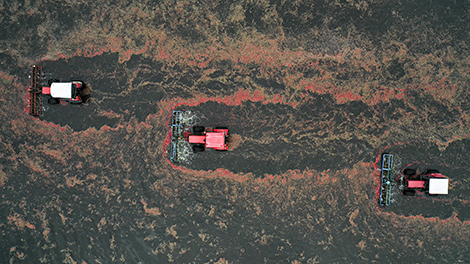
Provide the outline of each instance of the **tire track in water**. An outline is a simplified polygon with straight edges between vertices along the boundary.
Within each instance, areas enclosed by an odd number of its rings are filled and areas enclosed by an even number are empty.
[[[312,168],[318,170],[337,170],[341,168],[348,167],[361,161],[367,161],[373,152],[372,144],[368,140],[357,135],[357,123],[367,122],[368,111],[364,104],[362,110],[356,108],[356,103],[350,104],[336,105],[331,97],[327,96],[313,97],[311,101],[296,108],[287,105],[258,102],[247,102],[239,106],[229,106],[215,102],[210,102],[188,108],[201,118],[201,125],[208,126],[227,126],[232,134],[240,135],[242,141],[233,151],[223,152],[215,152],[209,151],[195,155],[192,162],[188,167],[197,170],[212,170],[218,168],[224,168],[234,172],[253,173],[260,177],[264,174],[279,174],[288,170]],[[357,114],[351,114],[354,108]]]

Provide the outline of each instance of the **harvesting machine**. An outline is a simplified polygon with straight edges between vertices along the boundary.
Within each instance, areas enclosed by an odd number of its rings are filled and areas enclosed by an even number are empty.
[[[185,111],[173,111],[172,114],[171,128],[172,128],[171,134],[170,153],[170,160],[175,163],[180,163],[184,158],[183,153],[187,153],[186,148],[188,144],[190,145],[193,153],[200,152],[209,149],[220,151],[224,151],[228,150],[228,128],[224,127],[218,127],[214,128],[199,126],[193,126],[186,120]]]
[[[433,169],[428,169],[421,173],[417,173],[417,169],[408,168],[404,169],[400,176],[395,180],[392,173],[393,165],[393,154],[382,154],[381,171],[381,181],[379,203],[382,206],[389,206],[392,192],[392,186],[396,185],[397,180],[399,183],[399,189],[405,196],[413,196],[417,194],[431,195],[448,194],[449,184],[449,179],[437,170]]]
[[[68,102],[74,104],[79,104],[84,102],[89,98],[90,90],[83,81],[77,81],[61,82],[58,80],[52,79],[47,82],[48,85],[43,84],[44,78],[43,79],[42,67],[34,65],[31,72],[31,83],[27,90],[29,94],[28,106],[30,115],[42,115],[42,95],[48,95],[48,104],[57,104],[61,101]]]

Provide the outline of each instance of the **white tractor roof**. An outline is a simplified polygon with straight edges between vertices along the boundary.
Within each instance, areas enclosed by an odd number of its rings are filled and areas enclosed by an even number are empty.
[[[429,181],[429,194],[448,194],[448,191],[449,179],[439,178],[431,178]]]
[[[51,84],[51,96],[54,98],[66,98],[68,99],[72,97],[72,83],[70,82],[55,82]]]

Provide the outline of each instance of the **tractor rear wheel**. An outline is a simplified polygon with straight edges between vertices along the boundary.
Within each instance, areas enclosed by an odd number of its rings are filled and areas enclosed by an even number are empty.
[[[60,82],[60,80],[56,79],[50,79],[49,81],[48,79],[48,84],[50,87],[52,83],[56,82]]]
[[[194,145],[192,148],[194,153],[201,152],[203,152],[205,150],[204,146],[198,145]]]
[[[405,196],[415,196],[415,192],[416,194],[415,190],[404,190],[403,193]]]
[[[193,129],[193,134],[198,135],[202,135],[205,129],[203,126],[194,126]]]
[[[49,98],[48,101],[48,103],[52,105],[59,104],[60,102],[60,100],[55,98]]]

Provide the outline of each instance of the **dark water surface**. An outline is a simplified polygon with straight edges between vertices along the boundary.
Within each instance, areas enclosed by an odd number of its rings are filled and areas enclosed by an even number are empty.
[[[298,205],[285,212],[278,205],[270,206],[265,197],[249,197],[250,203],[237,205],[230,196],[230,189],[239,187],[218,180],[209,184],[212,194],[199,194],[198,186],[170,183],[173,194],[169,197],[155,193],[156,179],[167,176],[158,172],[156,176],[148,176],[150,172],[163,165],[166,161],[152,160],[147,151],[161,152],[162,140],[147,144],[154,137],[166,136],[170,128],[166,126],[167,120],[143,134],[119,129],[118,124],[145,122],[149,116],[159,112],[158,101],[169,94],[173,96],[186,96],[166,88],[170,84],[183,85],[180,80],[162,80],[151,63],[136,57],[127,62],[129,69],[118,63],[116,54],[105,54],[94,58],[76,57],[69,60],[47,61],[40,64],[46,69],[55,69],[47,73],[46,78],[81,79],[91,84],[94,98],[88,105],[46,105],[42,120],[69,127],[78,133],[92,127],[99,129],[106,125],[116,130],[107,140],[97,139],[95,143],[106,142],[107,147],[92,147],[97,156],[94,164],[87,159],[72,153],[73,163],[79,162],[84,164],[80,169],[53,167],[57,172],[64,171],[66,189],[53,187],[48,180],[34,190],[20,177],[9,180],[9,186],[20,186],[24,193],[19,195],[17,187],[4,192],[10,199],[28,201],[27,210],[53,202],[39,213],[47,216],[47,237],[43,243],[51,241],[55,244],[68,245],[71,259],[112,262],[122,258],[129,262],[171,261],[175,250],[180,251],[179,261],[208,261],[196,251],[201,251],[199,241],[216,244],[225,257],[240,262],[284,262],[286,255],[272,248],[289,248],[289,254],[308,254],[314,247],[324,252],[319,256],[310,258],[330,263],[347,261],[356,258],[348,252],[355,249],[361,241],[357,236],[343,233],[347,228],[347,221],[325,230],[295,224],[291,226],[288,222],[309,222],[310,214],[324,211],[302,198],[297,201]],[[292,170],[307,170],[326,171],[330,174],[359,163],[373,162],[379,148],[374,142],[378,136],[389,133],[391,138],[400,138],[393,131],[414,110],[400,101],[369,106],[359,100],[338,104],[330,94],[314,94],[306,101],[295,107],[282,104],[246,101],[239,105],[229,105],[211,101],[192,106],[181,105],[177,108],[194,111],[201,126],[227,126],[232,134],[242,138],[237,147],[226,152],[209,151],[195,155],[190,163],[182,167],[202,171],[209,171],[223,168],[235,173],[251,173],[258,179]],[[409,164],[418,168],[432,167],[439,170],[456,182],[465,182],[467,140],[453,142],[444,151],[440,151],[436,144],[418,140],[382,146],[395,155],[396,176]],[[449,196],[432,198],[412,198],[401,195],[397,189],[393,195],[391,206],[379,210],[407,217],[421,216],[444,219],[456,216],[463,221],[470,219],[468,203],[469,194],[467,185],[459,184],[452,187]],[[338,209],[349,204],[350,195],[331,197],[327,188],[316,186],[312,191],[326,192],[324,203],[332,208],[328,216],[320,213],[316,224],[343,216]],[[10,236],[7,243],[21,245],[32,258],[41,258],[41,251]],[[415,94],[409,94],[409,99],[420,105],[429,104],[431,99]],[[444,111],[434,118],[443,118],[440,122],[454,122],[450,119],[453,113],[442,105]],[[247,213],[247,206],[261,207],[264,216],[258,216],[256,212]],[[380,219],[368,219],[370,229],[385,223]],[[61,258],[53,253],[47,255],[48,261],[56,262]],[[157,210],[144,217],[141,213],[143,207]],[[342,183],[335,190],[354,188],[350,183]],[[259,233],[261,244],[251,241]],[[216,231],[209,231],[214,224],[221,227]],[[124,187],[122,182],[130,181],[132,187]],[[386,262],[393,262],[391,256],[383,256]],[[18,169],[27,174],[28,167]],[[376,203],[373,193],[369,201]],[[370,194],[377,186],[370,185]],[[204,213],[208,214],[212,220],[205,219]],[[86,188],[69,188],[80,185]],[[113,174],[106,173],[102,170],[110,170]],[[280,219],[271,219],[273,214]],[[370,177],[365,173],[359,177]]]

